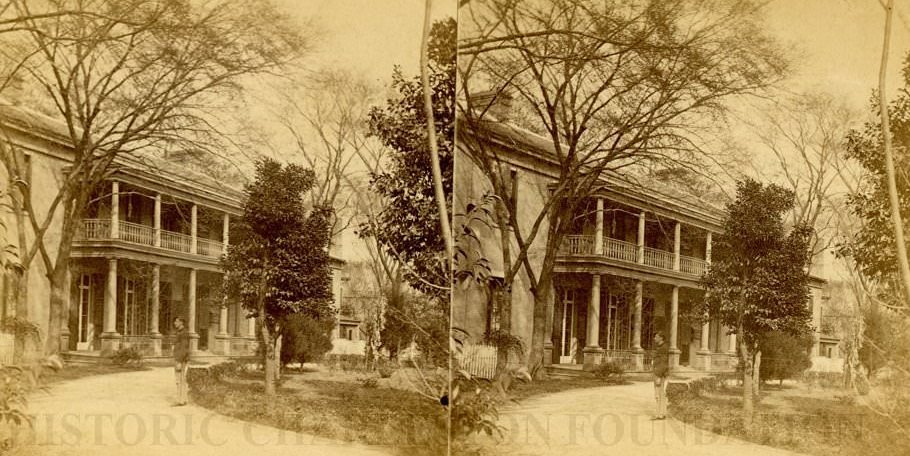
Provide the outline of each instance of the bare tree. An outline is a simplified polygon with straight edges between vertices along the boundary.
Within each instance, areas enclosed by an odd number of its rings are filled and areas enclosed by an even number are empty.
[[[4,40],[32,50],[15,67],[28,84],[38,87],[62,123],[61,132],[71,146],[72,160],[48,208],[28,212],[29,224],[51,285],[50,309],[45,352],[59,351],[59,336],[67,287],[65,280],[72,244],[93,191],[116,169],[116,159],[126,156],[139,156],[169,149],[215,150],[219,144],[218,128],[210,114],[240,89],[242,79],[268,74],[294,60],[309,42],[266,2],[221,1],[200,6],[181,0],[101,0],[40,2],[13,0],[12,9],[25,26],[23,31],[4,35]],[[61,234],[52,249],[44,235],[55,221],[61,225]],[[34,18],[74,10],[93,14],[58,15],[52,20],[38,20]],[[32,200],[33,189],[25,189],[25,204]]]
[[[803,222],[814,228],[811,246],[813,258],[817,258],[832,247],[837,239],[837,206],[844,204],[843,197],[854,183],[845,181],[851,172],[844,160],[844,146],[847,133],[858,117],[856,113],[829,95],[818,93],[794,95],[763,110],[765,114],[751,125],[758,142],[774,157],[770,163],[753,159],[752,164],[758,175],[777,181],[796,193],[796,203],[790,214],[790,224],[795,225]]]
[[[295,149],[289,152],[280,150],[280,146],[270,144],[271,149],[288,159],[301,161],[318,173],[319,181],[309,196],[313,205],[329,205],[335,209],[333,224],[333,237],[351,228],[357,212],[355,193],[360,190],[350,186],[360,184],[368,168],[365,163],[375,160],[379,146],[374,138],[368,137],[369,130],[366,123],[368,111],[377,99],[379,88],[348,71],[335,69],[327,69],[318,71],[281,89],[281,104],[275,113],[275,119],[294,141]]]
[[[465,32],[459,44],[460,102],[460,147],[483,173],[505,209],[501,225],[503,246],[509,238],[514,248],[504,265],[507,290],[522,269],[534,298],[533,336],[527,364],[532,369],[541,362],[548,318],[552,310],[552,276],[558,248],[573,218],[604,176],[658,163],[682,164],[693,169],[711,155],[702,148],[707,123],[721,121],[727,100],[761,91],[782,78],[788,66],[778,47],[761,28],[761,6],[751,1],[650,1],[633,3],[580,0],[559,0],[551,2],[494,1],[463,6],[459,26]],[[515,212],[517,194],[502,170],[507,160],[480,138],[516,138],[497,128],[490,102],[476,103],[473,94],[492,87],[492,98],[499,98],[507,91],[516,95],[516,122],[542,135],[540,148],[554,171],[554,182],[542,206],[531,217]],[[535,266],[529,258],[529,248],[545,235],[543,259]]]

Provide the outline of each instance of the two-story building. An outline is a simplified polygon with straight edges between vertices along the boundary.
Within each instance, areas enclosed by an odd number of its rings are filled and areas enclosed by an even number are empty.
[[[244,195],[238,188],[174,163],[149,158],[116,160],[105,183],[95,192],[72,246],[66,323],[61,330],[61,350],[83,356],[105,356],[123,346],[136,346],[149,356],[169,356],[173,345],[172,324],[175,317],[182,316],[190,333],[192,350],[215,355],[252,355],[256,348],[256,323],[237,302],[225,301],[220,296],[221,279],[220,258],[230,245],[231,220],[241,215]],[[53,119],[21,108],[6,106],[0,109],[0,126],[6,138],[24,153],[36,214],[45,215],[73,158],[62,125]],[[34,261],[29,271],[27,318],[39,325],[45,335],[48,321],[49,290],[41,261]],[[55,217],[45,236],[53,256],[60,233],[60,216]],[[340,295],[339,271],[344,262],[333,257],[333,290]],[[13,299],[4,299],[3,315],[15,315]],[[15,226],[9,211],[3,214],[7,227]]]
[[[704,296],[699,280],[711,261],[712,239],[722,233],[724,210],[718,202],[706,201],[655,180],[636,182],[619,175],[604,175],[577,214],[570,233],[562,240],[557,259],[552,292],[555,302],[548,317],[544,364],[568,367],[590,367],[604,360],[616,361],[635,371],[650,369],[653,333],[660,330],[667,336],[671,366],[703,370],[728,370],[736,367],[736,336],[714,319],[704,323],[689,313],[693,303]],[[482,125],[460,128],[456,163],[454,213],[464,212],[468,203],[477,203],[490,188],[489,180],[470,156],[479,152],[495,155],[500,165],[502,179],[514,188],[519,223],[527,225],[525,236],[549,198],[558,176],[552,145],[546,138],[504,122],[486,121]],[[488,290],[478,286],[456,287],[452,324],[478,342],[492,329],[498,328],[496,279],[504,274],[498,230],[478,226],[484,256],[490,261],[494,286]],[[512,289],[510,332],[530,347],[533,323],[533,299],[527,274],[521,270]],[[547,229],[544,219],[527,254],[531,265],[538,268],[543,260]],[[822,279],[812,278],[814,316],[819,314]]]

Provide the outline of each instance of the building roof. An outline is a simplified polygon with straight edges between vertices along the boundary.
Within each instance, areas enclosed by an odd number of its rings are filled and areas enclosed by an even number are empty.
[[[665,206],[670,205],[682,210],[699,213],[714,225],[721,223],[725,209],[721,201],[710,201],[668,183],[651,178],[645,178],[631,174],[622,174],[612,171],[602,176],[601,190],[611,189],[616,192],[629,195],[656,205]],[[536,160],[552,165],[556,165],[555,148],[550,139],[526,129],[504,122],[485,120],[480,122],[479,130],[483,131],[485,138],[503,147],[521,152]]]
[[[130,156],[117,156],[114,166],[119,168],[117,173],[130,174],[147,178],[152,176],[169,184],[179,184],[185,187],[190,187],[195,191],[208,195],[216,196],[228,202],[232,201],[239,202],[243,196],[241,189],[236,185],[190,169],[183,164],[146,154],[139,154]],[[71,143],[68,128],[64,122],[31,109],[15,105],[4,99],[0,99],[0,126],[5,126],[50,142],[59,146],[64,150],[69,150]]]

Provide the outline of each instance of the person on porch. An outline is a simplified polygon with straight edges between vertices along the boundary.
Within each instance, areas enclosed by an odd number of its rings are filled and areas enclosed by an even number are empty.
[[[669,351],[662,332],[659,331],[654,334],[654,355],[652,367],[652,371],[654,376],[655,398],[657,403],[657,413],[653,420],[664,420],[666,416],[667,400],[666,392],[669,372]]]

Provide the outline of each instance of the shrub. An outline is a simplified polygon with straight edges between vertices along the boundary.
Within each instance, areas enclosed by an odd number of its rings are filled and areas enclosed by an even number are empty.
[[[115,352],[111,357],[111,361],[114,365],[126,367],[131,365],[139,367],[143,361],[143,355],[137,346],[130,346],[128,347],[122,347]]]
[[[330,333],[334,326],[334,320],[329,319],[319,320],[305,314],[293,314],[287,318],[282,328],[282,340],[280,357],[282,365],[286,365],[295,362],[302,364],[306,362],[315,362],[321,359],[332,347]]]
[[[365,361],[366,360],[365,355],[359,354],[332,354],[325,356],[325,361],[331,368],[346,371],[360,371],[364,370],[366,364]]]
[[[44,371],[48,369],[56,371],[63,368],[63,362],[57,355],[53,355],[33,365],[12,365],[0,366],[0,431],[13,430],[24,425],[31,426],[33,418],[28,414],[27,405],[27,395],[42,387],[41,377]],[[9,449],[15,444],[13,437],[0,432],[0,448]]]
[[[619,363],[611,361],[606,361],[601,363],[594,368],[593,373],[596,377],[609,383],[619,383],[623,382],[623,376],[625,372],[623,368]]]
[[[760,377],[761,381],[772,380],[777,380],[781,382],[785,379],[796,378],[812,365],[809,355],[809,351],[813,343],[812,335],[793,336],[779,331],[774,331],[761,338],[760,347],[762,355],[760,367]]]
[[[362,377],[357,379],[361,386],[365,388],[376,388],[378,385],[378,381],[376,377]]]
[[[392,374],[393,374],[395,370],[394,366],[390,364],[387,360],[381,358],[377,364],[377,372],[381,378],[390,378]]]

